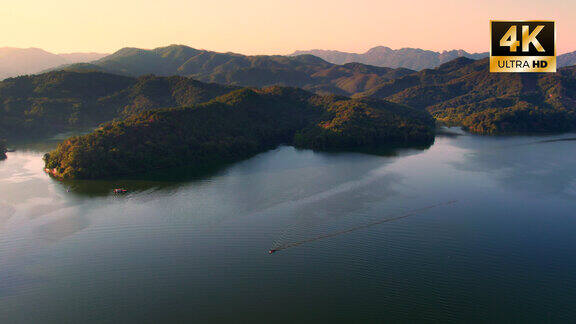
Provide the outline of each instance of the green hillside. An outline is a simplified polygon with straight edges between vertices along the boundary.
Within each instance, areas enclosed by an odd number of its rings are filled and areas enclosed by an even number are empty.
[[[415,72],[404,68],[397,69],[377,67],[356,63],[341,65],[332,64],[312,55],[303,55],[291,57],[276,55],[269,56],[265,55],[249,56],[232,53],[221,53],[203,50],[198,50],[182,45],[171,45],[171,46],[147,50],[132,48],[124,48],[113,54],[89,64],[78,64],[69,66],[64,69],[71,71],[98,71],[133,76],[152,74],[160,76],[170,76],[177,75],[190,77],[201,81],[232,85],[258,87],[275,85],[299,87],[308,90],[320,93],[331,93],[345,95],[350,95],[360,91],[365,91],[382,82]]]
[[[145,61],[151,60],[162,63],[148,65],[150,69],[163,68],[193,69],[211,81],[233,84],[283,83],[300,85],[316,94],[353,94],[357,98],[371,98],[382,99],[429,111],[438,120],[449,125],[459,125],[475,133],[487,134],[549,132],[562,132],[576,129],[575,123],[576,99],[576,67],[567,67],[554,74],[524,74],[488,73],[487,59],[478,61],[461,58],[446,63],[435,69],[429,69],[414,73],[404,69],[390,69],[354,63],[334,65],[312,56],[285,57],[281,56],[248,56],[200,51],[180,46],[173,46],[149,51],[134,49],[124,49],[104,59],[126,67],[125,60],[137,65],[138,60],[132,61],[134,54]],[[36,135],[63,130],[70,127],[89,126],[150,109],[186,106],[208,101],[240,87],[205,83],[181,76],[161,77],[148,75],[136,78],[100,72],[82,72],[56,72],[10,79],[0,82],[0,136]]]
[[[434,121],[427,113],[384,101],[368,99],[352,99],[336,96],[319,96],[302,90],[291,88],[273,87],[260,90],[246,89],[237,90],[206,103],[183,108],[152,110],[133,115],[124,120],[108,123],[90,134],[69,139],[60,144],[57,149],[45,156],[46,167],[52,170],[54,175],[65,178],[99,178],[122,174],[146,172],[154,169],[186,165],[203,166],[242,159],[284,143],[306,148],[326,150],[337,149],[341,150],[380,147],[386,145],[429,145],[434,139]]]
[[[91,126],[136,112],[152,108],[181,106],[204,102],[235,89],[235,87],[208,84],[182,77],[159,77],[147,76],[135,78],[98,72],[77,73],[60,71],[37,75],[6,79],[0,83],[0,134],[8,137],[35,136],[63,131],[69,128]]]
[[[422,109],[426,109],[439,121],[452,125],[460,125],[469,131],[481,134],[521,133],[544,132],[563,132],[576,129],[576,82],[575,75],[576,67],[563,68],[557,73],[489,73],[487,60],[477,61],[461,58],[442,65],[438,69],[426,70],[380,84],[369,91],[357,94],[356,97],[370,97],[384,99]]]

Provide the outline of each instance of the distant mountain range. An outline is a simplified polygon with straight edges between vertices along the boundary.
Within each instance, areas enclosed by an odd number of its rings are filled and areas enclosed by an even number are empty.
[[[385,81],[416,72],[402,68],[397,69],[378,67],[355,63],[335,65],[313,55],[302,55],[293,57],[276,55],[269,56],[265,55],[249,56],[233,53],[222,53],[196,49],[181,45],[172,45],[149,50],[134,48],[124,48],[112,54],[91,63],[75,64],[65,67],[65,71],[95,71],[132,76],[151,74],[159,76],[186,76],[205,82],[213,82],[223,84],[259,87],[275,85],[299,87],[313,92],[349,95],[367,90]]]
[[[54,54],[38,48],[20,48],[4,47],[0,49],[0,79],[22,75],[38,73],[48,69],[68,64],[93,61],[101,58],[107,55],[98,53],[80,53]]]
[[[68,108],[66,123],[85,124],[119,114],[126,115],[148,109],[194,103],[190,101],[178,99],[181,91],[194,93],[198,91],[182,85],[187,82],[176,78],[171,81],[136,81],[132,78],[115,80],[111,75],[130,77],[154,74],[159,77],[184,76],[204,82],[220,83],[227,86],[262,87],[275,85],[297,87],[316,93],[378,98],[429,111],[439,120],[448,124],[464,126],[476,133],[497,133],[566,131],[576,129],[576,101],[575,66],[566,67],[553,74],[496,74],[488,72],[488,58],[477,60],[459,57],[434,69],[425,69],[418,72],[404,68],[377,67],[360,63],[333,64],[313,55],[307,54],[295,56],[266,55],[250,56],[232,53],[221,53],[194,49],[180,44],[148,50],[125,48],[90,63],[79,63],[56,69],[68,72],[102,72],[111,73],[102,82],[107,85],[126,82],[138,84],[132,91],[123,86],[94,101],[79,101],[65,92],[63,98],[42,94],[53,89],[57,74],[48,74],[29,80],[24,78],[10,79],[0,85],[0,116],[3,108],[7,117],[18,111],[20,115],[4,119],[5,129],[13,131],[37,128],[32,117],[38,115],[46,127],[57,123],[43,116],[56,116],[63,105]],[[98,78],[81,81],[81,74],[70,74],[62,80],[64,88],[74,92],[80,86],[85,93],[82,97],[88,98],[102,86],[93,82]],[[100,106],[105,103],[110,114],[101,119],[79,113],[84,107]],[[558,56],[559,65],[572,64],[576,58],[576,52]],[[2,49],[2,57],[10,57],[11,49]],[[43,50],[33,49],[28,54],[44,54]],[[102,115],[105,110],[86,110]],[[12,129],[17,124],[16,119],[20,120],[23,126]],[[40,96],[32,100],[31,91]],[[172,95],[158,95],[163,91]],[[173,84],[179,90],[170,90]],[[71,79],[78,79],[79,85]],[[171,86],[158,84],[165,82]],[[114,95],[119,90],[122,94]]]
[[[351,53],[332,50],[323,50],[317,49],[305,51],[296,51],[290,55],[294,56],[307,54],[316,56],[335,64],[344,64],[354,62],[383,67],[400,68],[400,67],[415,70],[420,70],[428,68],[433,68],[459,57],[465,57],[473,59],[480,59],[488,56],[489,52],[479,53],[469,53],[463,50],[455,50],[438,52],[416,48],[404,48],[396,50],[383,46],[377,46],[364,53]]]
[[[352,62],[356,62],[375,66],[395,68],[406,68],[419,71],[425,69],[438,67],[442,64],[460,57],[470,58],[475,60],[484,58],[489,56],[489,52],[477,53],[469,53],[463,50],[455,50],[439,52],[414,48],[404,48],[396,50],[383,46],[379,46],[373,48],[362,54],[344,52],[332,50],[321,50],[317,49],[305,51],[295,51],[291,56],[303,55],[307,54],[317,56],[331,63],[338,64],[344,64]],[[565,66],[576,65],[576,51],[558,56],[558,66],[561,67]]]
[[[56,69],[63,69],[71,71],[98,71],[133,76],[152,74],[163,76],[177,75],[190,77],[206,82],[214,82],[233,85],[254,86],[280,85],[300,87],[317,93],[333,93],[346,95],[369,90],[374,84],[427,68],[433,68],[459,57],[478,59],[486,57],[489,53],[469,53],[463,50],[455,50],[439,52],[414,48],[406,48],[395,50],[382,46],[375,47],[363,54],[324,50],[297,51],[289,56],[273,55],[264,55],[250,56],[233,53],[222,53],[196,49],[182,45],[171,45],[150,50],[135,48],[124,48],[110,55],[97,53],[83,53],[53,54],[38,48],[0,48],[0,79],[21,75],[40,73]],[[576,64],[576,51],[558,56],[558,66],[562,67]]]

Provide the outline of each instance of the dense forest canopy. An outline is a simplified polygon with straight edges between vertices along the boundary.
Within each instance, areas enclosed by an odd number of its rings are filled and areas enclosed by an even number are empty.
[[[338,65],[328,63],[312,56],[302,56],[291,58],[279,56],[240,56],[228,53],[223,59],[196,66],[207,73],[212,70],[225,71],[236,70],[231,66],[244,65],[249,67],[270,69],[280,73],[277,80],[294,80],[281,75],[288,73],[293,76],[303,72],[306,87],[318,94],[354,93],[356,98],[365,97],[383,99],[428,111],[439,121],[448,125],[459,125],[472,132],[483,134],[554,132],[576,130],[576,67],[562,68],[558,73],[532,74],[488,73],[488,60],[455,59],[435,69],[429,69],[414,73],[353,63]],[[196,105],[241,87],[200,82],[183,76],[161,77],[149,75],[136,78],[100,72],[80,72],[60,71],[39,75],[14,78],[0,82],[0,136],[36,136],[69,128],[91,126],[117,118],[121,118],[150,109]],[[109,60],[139,65],[140,60],[130,61],[133,55],[142,56],[144,61],[162,59],[161,67],[192,63],[186,57],[222,54],[173,46],[149,51],[127,49],[115,54]],[[258,81],[253,84],[267,84],[267,74],[259,74],[252,70],[246,74]]]
[[[98,72],[81,73],[60,71],[31,76],[24,76],[0,81],[0,134],[9,137],[36,136],[59,132],[72,128],[91,126],[152,108],[181,106],[204,102],[238,88],[204,83],[183,77],[162,77],[146,76],[134,78]]]
[[[240,89],[216,98],[207,103],[178,108],[150,110],[132,115],[125,120],[108,123],[90,134],[69,139],[60,144],[57,149],[45,155],[46,166],[54,175],[65,178],[97,178],[185,165],[202,166],[241,159],[284,143],[304,148],[323,150],[338,149],[342,150],[389,145],[399,145],[430,144],[434,137],[434,121],[428,113],[385,101],[370,99],[353,99],[337,96],[319,96],[303,90],[292,88],[272,87],[263,89]]]
[[[485,134],[548,132],[562,132],[576,129],[576,83],[574,66],[561,69],[558,73],[489,73],[487,60],[476,61],[460,57],[433,70],[427,70],[386,82],[366,92],[355,95],[359,97],[369,97],[385,99],[417,108],[428,110],[438,120],[450,125],[459,125],[472,132]]]

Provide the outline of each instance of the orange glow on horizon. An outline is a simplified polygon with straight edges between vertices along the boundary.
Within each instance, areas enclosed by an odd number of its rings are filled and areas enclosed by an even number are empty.
[[[5,0],[0,6],[0,47],[38,47],[55,53],[76,52],[113,52],[123,47],[153,48],[173,44],[183,44],[196,48],[225,52],[230,51],[247,54],[288,54],[295,50],[328,49],[362,53],[372,47],[381,45],[393,48],[412,47],[439,51],[443,50],[462,49],[471,52],[485,52],[489,50],[489,19],[513,20],[554,19],[557,25],[557,46],[558,54],[576,50],[576,3],[562,0],[540,1],[531,0],[502,2],[494,0],[480,1],[449,0],[427,1],[383,1],[361,0],[352,2],[343,0],[293,1],[249,0],[242,1],[226,0],[201,1],[173,0],[156,1],[144,0],[101,0],[97,2],[70,0]]]

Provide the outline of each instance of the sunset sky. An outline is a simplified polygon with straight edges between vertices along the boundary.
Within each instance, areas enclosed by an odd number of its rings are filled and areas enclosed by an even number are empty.
[[[473,52],[489,51],[489,19],[516,20],[553,19],[557,24],[557,50],[559,54],[576,50],[576,1],[562,0],[537,1],[533,0],[519,1],[484,0],[389,1],[295,0],[285,1],[263,0],[108,0],[90,1],[68,0],[2,0],[0,7],[0,47],[39,47],[56,53],[82,51],[112,52],[122,47],[152,48],[172,44],[183,44],[198,48],[219,51],[230,51],[248,54],[287,54],[299,49],[303,50],[316,48],[358,52],[363,52],[374,46],[383,45],[393,48],[412,47],[435,50],[462,49]]]

